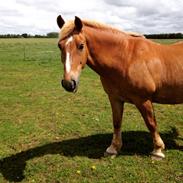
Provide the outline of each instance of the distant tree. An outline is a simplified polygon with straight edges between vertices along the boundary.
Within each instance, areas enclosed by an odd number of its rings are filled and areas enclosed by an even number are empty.
[[[47,37],[50,38],[57,38],[58,37],[58,33],[56,32],[49,32],[51,33],[47,33]]]
[[[25,38],[29,37],[28,36],[28,34],[27,33],[23,33],[21,36]]]
[[[33,37],[38,38],[44,38],[46,36],[42,35],[39,35],[37,34]]]

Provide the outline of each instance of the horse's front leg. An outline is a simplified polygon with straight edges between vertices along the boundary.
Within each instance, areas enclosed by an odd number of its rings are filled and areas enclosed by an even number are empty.
[[[113,122],[114,131],[113,134],[113,138],[111,144],[106,150],[105,154],[103,155],[117,155],[120,150],[122,146],[121,129],[121,125],[123,112],[124,102],[122,102],[118,99],[115,98],[111,96],[109,96],[109,98],[112,110]]]
[[[152,153],[153,157],[164,158],[165,156],[162,152],[162,151],[165,147],[165,146],[162,139],[161,138],[157,129],[157,125],[155,117],[153,108],[152,104],[153,103],[149,100],[145,101],[139,101],[135,103],[137,108],[138,108],[140,112],[143,117],[146,124],[152,136],[154,145],[154,148]]]

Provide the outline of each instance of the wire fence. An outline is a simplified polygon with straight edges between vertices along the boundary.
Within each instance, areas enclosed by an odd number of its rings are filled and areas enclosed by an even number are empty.
[[[0,61],[18,61],[16,60],[23,61],[54,61],[60,59],[60,53],[58,48],[57,47],[56,40],[54,39],[50,40],[45,39],[41,40],[37,39],[38,40],[31,40],[31,38],[29,43],[27,39],[25,43],[25,41],[21,39],[13,40],[4,40],[0,39]]]

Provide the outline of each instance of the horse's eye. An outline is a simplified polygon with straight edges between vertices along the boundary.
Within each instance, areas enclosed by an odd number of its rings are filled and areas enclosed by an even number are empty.
[[[84,44],[80,44],[78,47],[79,50],[83,50],[84,46]]]

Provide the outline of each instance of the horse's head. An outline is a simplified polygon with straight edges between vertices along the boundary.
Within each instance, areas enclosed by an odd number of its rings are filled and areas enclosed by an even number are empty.
[[[68,25],[63,19],[60,15],[57,18],[57,23],[60,29],[61,29],[60,38],[58,44],[59,47],[61,51],[61,58],[62,62],[64,65],[64,74],[63,79],[61,82],[62,85],[67,91],[72,92],[76,92],[79,81],[79,78],[81,71],[84,67],[86,63],[88,55],[87,45],[86,44],[86,40],[83,34],[82,33],[83,24],[81,20],[77,17],[75,17],[75,20]]]

